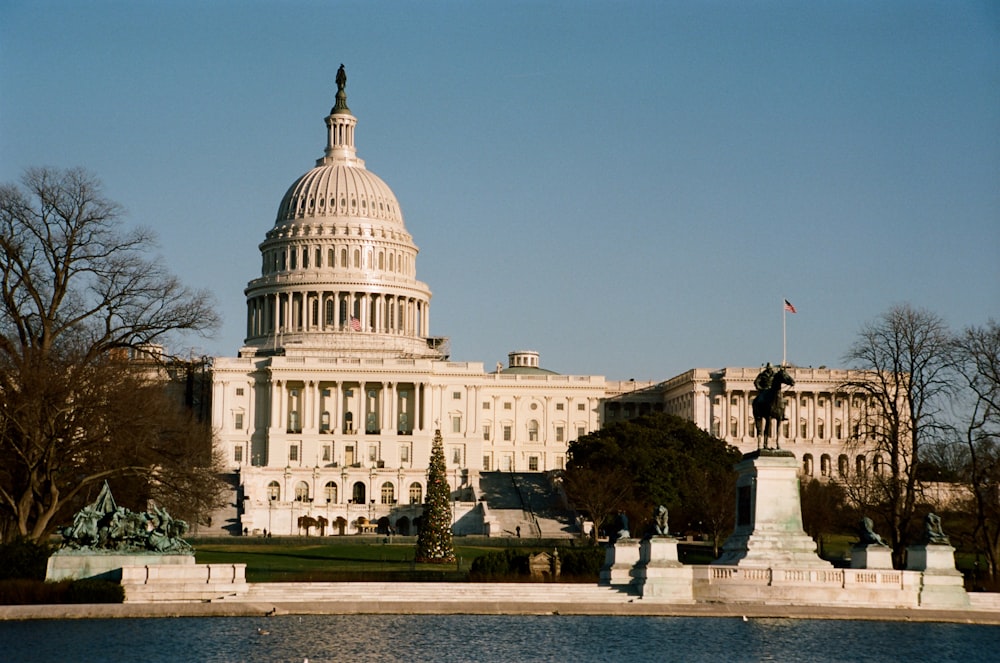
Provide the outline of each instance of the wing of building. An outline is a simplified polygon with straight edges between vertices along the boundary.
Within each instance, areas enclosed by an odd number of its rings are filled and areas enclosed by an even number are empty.
[[[279,205],[276,219],[260,244],[261,274],[248,283],[246,339],[237,357],[215,358],[212,371],[212,421],[236,490],[235,508],[227,526],[246,533],[299,534],[301,517],[326,520],[326,534],[365,531],[380,522],[406,534],[420,514],[433,436],[441,430],[455,504],[456,533],[499,533],[480,500],[482,480],[490,473],[542,473],[563,468],[569,441],[599,428],[602,423],[650,409],[679,414],[747,451],[755,445],[746,413],[757,369],[694,370],[661,383],[608,382],[601,376],[560,375],[542,368],[536,351],[511,352],[507,367],[449,360],[447,338],[430,336],[431,289],[417,278],[418,248],[406,228],[401,207],[389,186],[367,168],[355,149],[357,120],[348,106],[343,77],[331,112],[325,119],[326,147],[315,166],[291,184]],[[845,427],[851,419],[851,401],[834,390],[841,376],[831,371],[802,372],[796,373],[807,390],[793,401],[789,441],[807,470],[817,461],[825,473],[845,462]]]

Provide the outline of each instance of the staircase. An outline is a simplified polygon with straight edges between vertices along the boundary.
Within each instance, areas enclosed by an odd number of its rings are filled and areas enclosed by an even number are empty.
[[[480,474],[479,483],[480,498],[485,501],[494,536],[516,536],[519,528],[521,537],[568,538],[574,536],[572,524],[572,513],[563,508],[561,496],[550,486],[548,475],[539,473],[485,472]]]
[[[615,604],[627,603],[637,596],[616,588],[591,584],[553,583],[463,583],[441,582],[415,583],[381,582],[333,582],[329,583],[262,583],[250,584],[248,592],[217,598],[213,602],[293,603],[348,603],[371,604],[444,603],[499,603],[510,604],[567,603],[575,604],[584,603]]]

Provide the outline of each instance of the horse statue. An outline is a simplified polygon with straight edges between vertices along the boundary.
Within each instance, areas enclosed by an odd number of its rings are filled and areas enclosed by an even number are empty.
[[[795,380],[782,365],[776,372],[769,363],[757,377],[754,384],[758,391],[752,402],[752,407],[758,443],[758,449],[768,449],[772,428],[772,420],[774,420],[774,449],[780,449],[780,424],[785,418],[785,402],[781,394],[782,385],[794,386]]]

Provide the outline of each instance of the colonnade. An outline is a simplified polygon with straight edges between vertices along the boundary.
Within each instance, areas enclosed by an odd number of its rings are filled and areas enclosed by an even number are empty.
[[[280,293],[270,293],[247,298],[247,338],[256,338],[280,331],[286,333],[314,331],[359,331],[420,337],[429,337],[429,302],[425,299],[411,296],[382,293],[339,291],[294,290]]]
[[[360,381],[323,381],[277,380],[271,383],[270,412],[269,428],[291,432],[343,434],[374,433],[407,434],[426,431],[430,418],[431,401],[428,384]]]

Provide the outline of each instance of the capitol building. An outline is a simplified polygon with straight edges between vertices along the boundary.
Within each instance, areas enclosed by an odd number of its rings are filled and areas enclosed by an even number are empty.
[[[544,368],[538,352],[527,350],[512,351],[507,366],[451,360],[446,337],[431,336],[431,287],[417,279],[418,248],[405,226],[402,208],[388,185],[366,167],[355,146],[357,120],[347,105],[346,76],[340,68],[335,104],[325,120],[326,146],[315,166],[295,181],[281,199],[275,221],[260,244],[260,274],[246,286],[246,338],[236,357],[215,357],[212,370],[212,424],[235,491],[234,516],[220,526],[246,533],[300,534],[303,516],[321,522],[323,534],[350,534],[387,528],[411,534],[421,513],[432,441],[441,435],[454,502],[456,534],[510,535],[512,527],[491,510],[482,488],[484,481],[526,473],[548,476],[565,466],[569,442],[608,423],[653,411],[681,415],[746,452],[757,448],[749,407],[758,368],[695,369],[661,382],[610,381],[601,376],[557,374]],[[847,444],[864,404],[858,395],[843,392],[849,371],[791,368],[798,384],[790,392],[782,446],[796,453],[803,475],[835,477],[862,470],[870,461]]]

